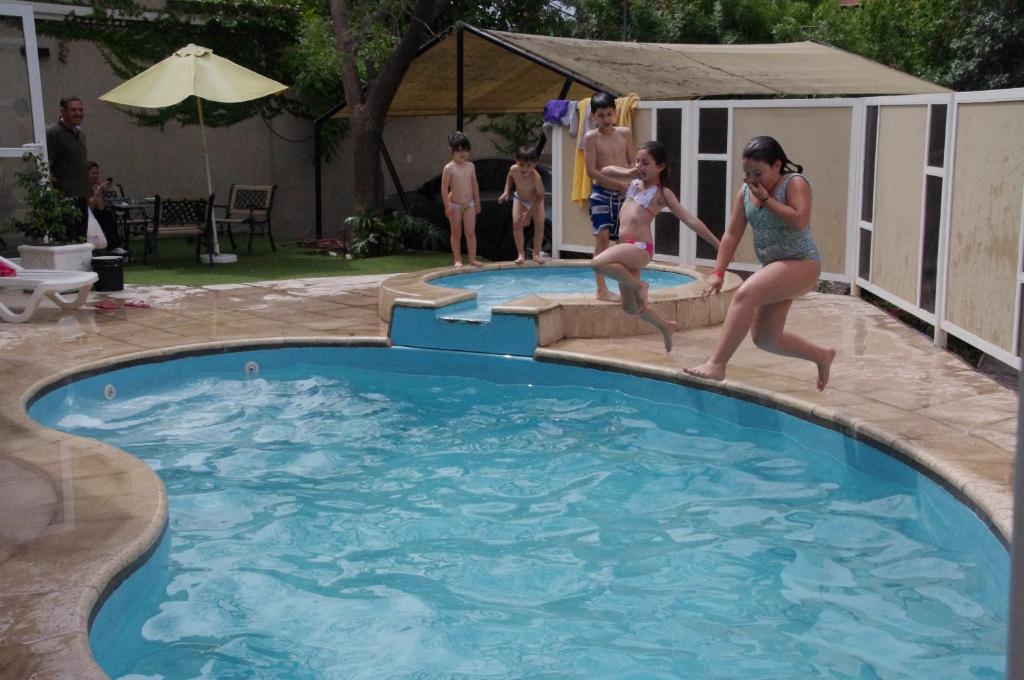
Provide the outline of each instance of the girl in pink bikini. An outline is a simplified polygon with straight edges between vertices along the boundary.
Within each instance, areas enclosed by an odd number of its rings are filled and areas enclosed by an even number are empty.
[[[720,242],[703,222],[684,208],[671,190],[666,187],[671,177],[664,145],[651,140],[637,150],[635,168],[611,166],[602,168],[602,173],[612,178],[631,180],[620,213],[620,242],[604,251],[594,258],[592,266],[596,272],[618,281],[624,311],[641,318],[657,327],[662,332],[666,353],[672,350],[672,333],[680,328],[677,321],[665,319],[647,304],[648,284],[641,279],[640,272],[652,259],[654,252],[651,223],[657,214],[666,208],[691,229],[717,249]]]

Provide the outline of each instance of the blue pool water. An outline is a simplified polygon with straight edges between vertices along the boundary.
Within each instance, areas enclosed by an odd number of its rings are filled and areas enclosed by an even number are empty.
[[[1009,563],[1006,551],[974,515],[925,477],[865,444],[771,409],[659,381],[519,359],[410,349],[296,348],[217,354],[131,367],[87,378],[48,394],[31,406],[31,415],[44,424],[111,443],[138,456],[159,473],[169,493],[169,530],[155,556],[118,589],[96,617],[91,636],[95,656],[114,678],[925,678],[929,680],[1004,677]]]
[[[433,279],[429,283],[438,286],[476,291],[476,303],[449,306],[438,311],[438,317],[451,319],[484,320],[491,319],[491,309],[495,306],[531,294],[595,294],[596,286],[593,271],[588,267],[530,267],[461,273]],[[641,276],[653,289],[678,286],[694,281],[692,276],[652,269],[644,269]],[[608,278],[609,288],[618,292],[617,282]]]

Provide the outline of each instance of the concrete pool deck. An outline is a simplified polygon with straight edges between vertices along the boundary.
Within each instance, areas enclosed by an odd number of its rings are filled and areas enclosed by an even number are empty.
[[[379,277],[341,277],[227,286],[134,288],[115,295],[121,300],[144,299],[150,308],[41,310],[29,324],[0,324],[0,534],[0,677],[105,678],[91,660],[87,634],[90,611],[110,580],[143,555],[163,529],[167,502],[157,476],[138,460],[103,444],[46,429],[26,417],[26,399],[43,385],[65,375],[188,346],[214,348],[246,340],[272,345],[292,341],[386,345],[387,326],[378,317]],[[834,423],[845,432],[867,438],[916,462],[974,506],[1005,540],[1011,528],[1013,463],[1018,394],[934,346],[929,339],[858,298],[811,293],[793,304],[790,329],[840,349],[827,391],[814,391],[815,370],[811,364],[767,354],[745,340],[731,366],[727,381],[713,389],[775,405],[791,412]],[[665,355],[658,335],[617,338],[567,339],[538,350],[538,358],[609,367],[694,384],[681,370],[707,356],[720,330],[716,326],[677,333],[674,352]]]

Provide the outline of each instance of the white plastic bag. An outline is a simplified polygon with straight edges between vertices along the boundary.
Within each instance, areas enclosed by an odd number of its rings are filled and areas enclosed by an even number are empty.
[[[87,232],[87,242],[93,245],[94,249],[99,250],[104,250],[107,246],[107,240],[98,221],[92,212],[91,208],[87,208],[88,221]]]

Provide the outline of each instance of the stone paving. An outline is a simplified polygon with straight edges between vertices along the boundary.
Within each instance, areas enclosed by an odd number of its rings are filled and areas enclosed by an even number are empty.
[[[43,385],[87,367],[97,368],[135,357],[169,353],[183,346],[214,347],[245,341],[386,344],[387,327],[378,320],[378,277],[348,277],[195,288],[171,287],[130,289],[111,297],[119,301],[144,300],[149,308],[122,306],[114,310],[41,311],[30,323],[0,325],[0,521],[0,678],[105,678],[92,661],[86,632],[93,605],[129,566],[147,553],[166,522],[166,496],[156,475],[135,458],[103,444],[42,428],[25,415],[25,401]],[[707,387],[781,407],[875,442],[939,478],[982,515],[1005,541],[1011,527],[1013,456],[1016,432],[1017,394],[931,344],[929,339],[857,298],[812,293],[794,303],[789,329],[840,349],[827,391],[815,391],[813,365],[761,352],[746,341],[735,358],[726,381]],[[565,340],[537,351],[540,359],[602,366],[694,384],[680,369],[705,358],[719,332],[715,327],[677,333],[674,351],[666,356],[659,336]]]

